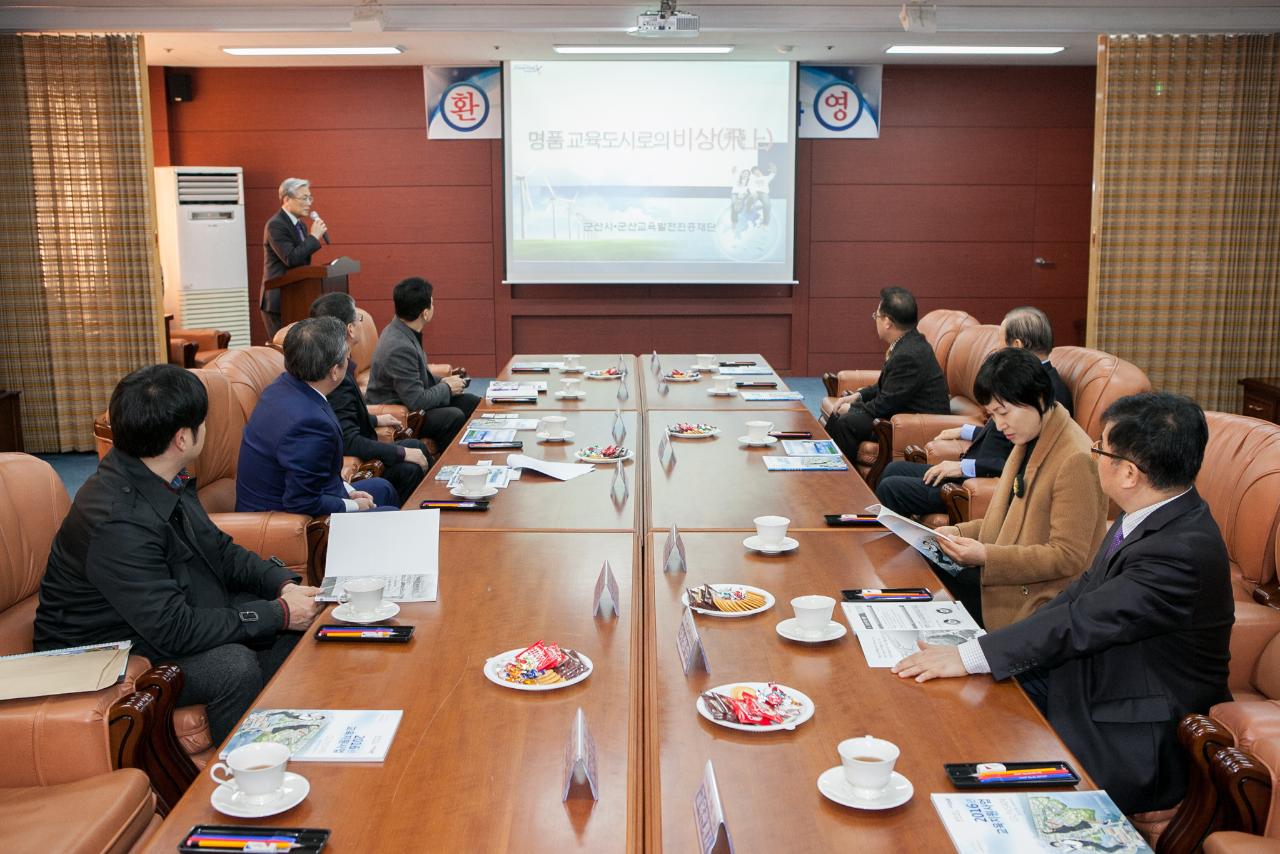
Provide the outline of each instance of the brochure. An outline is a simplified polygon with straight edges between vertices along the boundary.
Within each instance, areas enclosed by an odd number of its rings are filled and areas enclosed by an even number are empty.
[[[394,513],[345,513],[331,515],[328,551],[326,561],[327,573],[318,600],[335,602],[342,592],[340,582],[355,578],[380,577],[386,580],[385,598],[395,601],[436,601],[439,572],[439,510],[404,510]]]
[[[511,371],[553,369],[561,369],[564,365],[563,361],[548,361],[544,362],[514,362],[511,366]]]
[[[950,539],[949,537],[878,504],[866,508],[867,513],[876,513],[878,521],[910,545],[938,568],[956,576],[964,568],[943,552],[937,545],[937,539]]]
[[[773,375],[773,370],[765,366],[756,365],[754,366],[721,366],[717,369],[719,374],[725,376],[741,376],[764,375]]]
[[[540,392],[547,392],[547,381],[531,382],[491,381],[486,390],[486,397],[490,399],[505,397],[530,397],[535,396]]]
[[[847,470],[848,466],[841,456],[818,455],[814,456],[778,456],[766,455],[761,458],[769,471],[824,471]]]
[[[467,425],[467,429],[488,430],[536,430],[539,424],[539,419],[519,418],[516,413],[506,413],[504,414],[489,414],[473,420]]]
[[[474,442],[511,442],[516,441],[517,429],[483,429],[469,428],[464,430],[459,441],[459,445],[467,445]]]
[[[903,658],[917,651],[919,640],[934,644],[957,645],[985,634],[959,602],[938,601],[918,603],[872,603],[842,602],[842,611],[857,637],[869,667],[891,667]]]
[[[784,401],[803,400],[803,396],[800,392],[792,391],[785,391],[769,390],[762,391],[740,390],[739,395],[745,401]]]
[[[385,583],[383,598],[388,601],[405,602],[436,601],[437,597],[438,579],[437,575],[411,574],[378,575]],[[371,577],[367,575],[327,575],[322,584],[315,600],[322,602],[338,602],[348,581]]]
[[[833,456],[840,456],[840,451],[833,441],[829,440],[784,440],[782,444],[784,452],[789,456],[812,456],[816,455]]]
[[[1032,852],[1088,851],[1116,854],[1152,854],[1152,850],[1105,792],[1100,790],[1044,793],[954,794],[931,794],[931,800],[959,854],[1025,854]]]
[[[279,743],[289,747],[292,761],[356,761],[379,762],[385,759],[403,714],[402,710],[323,710],[301,709],[255,709],[250,713],[219,755],[224,760],[231,751],[246,744],[264,742]]]
[[[492,487],[500,489],[506,488],[511,480],[519,479],[519,471],[506,466],[484,466],[489,469],[486,485]],[[434,476],[434,480],[443,482],[451,489],[458,488],[461,484],[460,470],[462,465],[443,466]]]

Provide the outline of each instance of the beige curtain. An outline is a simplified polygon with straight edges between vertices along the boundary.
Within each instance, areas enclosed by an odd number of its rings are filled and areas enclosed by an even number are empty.
[[[46,36],[0,35],[0,230],[4,258],[0,270],[0,388],[21,390],[25,449],[36,453],[93,449],[92,418],[105,409],[115,383],[127,372],[163,358],[163,302],[154,235],[150,144],[146,111],[147,83],[139,36]]]
[[[1248,35],[1104,36],[1099,39],[1098,89],[1088,343],[1132,361],[1147,372],[1155,388],[1189,394],[1207,408],[1239,412],[1241,377],[1280,374],[1280,34]]]

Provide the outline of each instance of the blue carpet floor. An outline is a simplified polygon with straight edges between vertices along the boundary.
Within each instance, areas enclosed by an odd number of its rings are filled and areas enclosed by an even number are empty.
[[[72,497],[79,488],[96,469],[98,460],[95,453],[69,453],[67,454],[42,454],[38,456],[51,464],[63,481]],[[819,377],[786,377],[785,381],[788,387],[803,394],[805,404],[816,419],[820,412],[820,403],[826,392]],[[483,397],[490,381],[488,378],[473,378],[467,391]]]

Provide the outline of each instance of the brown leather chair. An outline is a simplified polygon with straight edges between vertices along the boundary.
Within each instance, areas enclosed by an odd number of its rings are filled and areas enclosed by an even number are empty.
[[[362,392],[366,392],[370,377],[372,360],[379,338],[379,333],[371,315],[364,311],[357,311],[357,342],[349,355],[356,363],[356,380]],[[428,363],[428,369],[435,377],[442,377],[453,373],[454,369],[449,363]],[[291,323],[278,330],[271,343],[272,348],[282,352],[284,339],[293,324]],[[385,409],[396,405],[380,405],[378,409]],[[398,407],[406,412],[405,407]]]
[[[1280,838],[1266,837],[1234,831],[1220,831],[1212,834],[1206,839],[1203,848],[1204,854],[1280,854]],[[1280,806],[1273,804],[1271,813],[1276,813]]]
[[[171,757],[158,758],[155,750],[173,744],[172,701],[181,689],[180,672],[171,665],[155,668],[143,657],[131,655],[124,680],[100,691],[0,701],[0,744],[4,744],[5,758],[0,764],[0,787],[13,789],[68,783],[128,765],[143,767],[149,772],[166,806],[175,802],[182,789],[175,787],[160,765]],[[5,453],[0,454],[0,655],[31,653],[38,593],[54,538],[71,504],[61,480],[47,463],[25,454]],[[180,710],[189,728],[204,720],[204,744],[208,747],[208,730],[202,707]],[[124,727],[129,747],[127,755],[115,731],[117,724]],[[140,700],[134,690],[150,692]],[[137,744],[144,744],[143,756],[137,753]]]
[[[1151,385],[1144,372],[1129,362],[1102,351],[1072,346],[1054,348],[1049,359],[1072,394],[1075,421],[1091,438],[1100,439],[1102,430],[1101,417],[1107,406],[1122,397],[1150,390]],[[943,488],[944,501],[948,504],[949,522],[954,523],[984,516],[999,478],[973,478],[958,484],[949,484]],[[952,441],[928,441],[924,447],[929,463],[959,458],[967,443]]]
[[[64,783],[0,788],[0,849],[9,854],[41,854],[53,851],[63,854],[124,854],[141,850],[159,825],[156,797],[145,773],[131,768],[103,773]]]
[[[945,374],[955,338],[960,331],[968,327],[978,325],[979,321],[965,312],[957,310],[938,309],[930,312],[920,318],[917,328],[933,348],[939,364]],[[822,376],[829,395],[821,403],[821,420],[823,424],[839,403],[841,395],[873,384],[878,380],[880,368],[868,369],[842,370],[835,374],[827,373]]]
[[[230,344],[231,332],[209,328],[198,328],[194,329],[171,329],[171,342],[183,341],[196,344],[196,348],[190,364],[183,365],[189,367],[206,367],[226,353]]]

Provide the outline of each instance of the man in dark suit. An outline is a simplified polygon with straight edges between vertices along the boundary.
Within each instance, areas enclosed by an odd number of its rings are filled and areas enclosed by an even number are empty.
[[[314,601],[319,589],[300,585],[301,579],[276,558],[266,560],[236,544],[212,522],[199,500],[187,469],[199,459],[205,440],[209,396],[193,373],[172,364],[143,367],[123,378],[112,393],[109,410],[115,445],[78,493],[53,542],[40,590],[34,625],[34,649],[42,651],[129,639],[135,652],[157,663],[173,662],[182,667],[184,682],[177,705],[205,704],[214,744],[222,743],[322,608]]]
[[[395,488],[382,477],[363,480],[359,492],[341,479],[343,448],[341,429],[326,397],[342,380],[347,371],[348,351],[346,330],[341,321],[328,317],[303,319],[289,330],[284,343],[286,372],[265,388],[244,429],[237,468],[237,512],[280,511],[315,516],[374,509],[399,509]]]
[[[281,326],[279,289],[268,290],[265,286],[266,282],[282,275],[292,268],[309,265],[312,257],[321,247],[320,240],[326,235],[327,227],[322,219],[309,220],[313,198],[307,179],[286,178],[278,189],[282,207],[265,225],[263,238],[264,260],[263,284],[260,297],[260,309],[266,332],[266,338],[269,343]]]
[[[885,469],[876,487],[876,495],[882,505],[903,515],[923,515],[945,512],[941,488],[947,483],[958,483],[972,477],[999,477],[1013,445],[995,427],[994,419],[989,419],[984,426],[967,425],[942,431],[934,440],[963,440],[971,442],[959,461],[949,460],[933,465],[901,461],[892,462]],[[1071,393],[1048,360],[1053,347],[1052,329],[1047,314],[1030,306],[1012,309],[1000,324],[1005,346],[1027,349],[1035,353],[1045,367],[1053,386],[1055,400],[1071,413],[1073,409]]]
[[[842,401],[827,421],[826,429],[848,460],[856,460],[858,445],[872,437],[874,420],[902,413],[945,414],[949,412],[950,398],[945,379],[931,346],[916,328],[918,313],[916,302],[912,294],[903,288],[891,287],[880,290],[880,304],[872,316],[880,340],[888,345],[888,355],[876,384],[862,388]]]
[[[1103,415],[1104,437],[1094,447],[1102,489],[1124,511],[1105,538],[1088,571],[1030,617],[958,647],[927,646],[895,665],[894,672],[918,680],[988,672],[998,679],[1016,676],[1069,748],[1126,814],[1159,810],[1177,805],[1185,793],[1187,765],[1175,733],[1179,722],[1189,713],[1206,713],[1211,706],[1232,699],[1228,687],[1229,642],[1235,614],[1227,550],[1209,507],[1194,488],[1209,433],[1202,410],[1188,398],[1163,393],[1142,393],[1117,400]]]
[[[366,395],[369,403],[378,404],[391,403],[404,405],[411,411],[421,410],[425,412],[421,434],[431,439],[441,448],[447,446],[472,414],[479,402],[479,397],[464,392],[466,381],[457,375],[437,378],[431,374],[422,340],[422,331],[434,316],[432,285],[424,279],[413,276],[398,283],[393,292],[396,317],[384,328],[372,358],[370,378]]]
[[[349,359],[346,373],[340,384],[326,396],[341,428],[345,454],[368,460],[380,460],[384,465],[383,475],[396,489],[402,506],[422,480],[432,463],[423,444],[415,439],[401,439],[394,443],[380,442],[375,429],[380,426],[401,427],[400,423],[391,415],[371,416],[356,378],[356,362]],[[357,307],[350,294],[330,293],[316,299],[309,310],[312,317],[334,317],[345,325],[349,348],[358,344]]]

